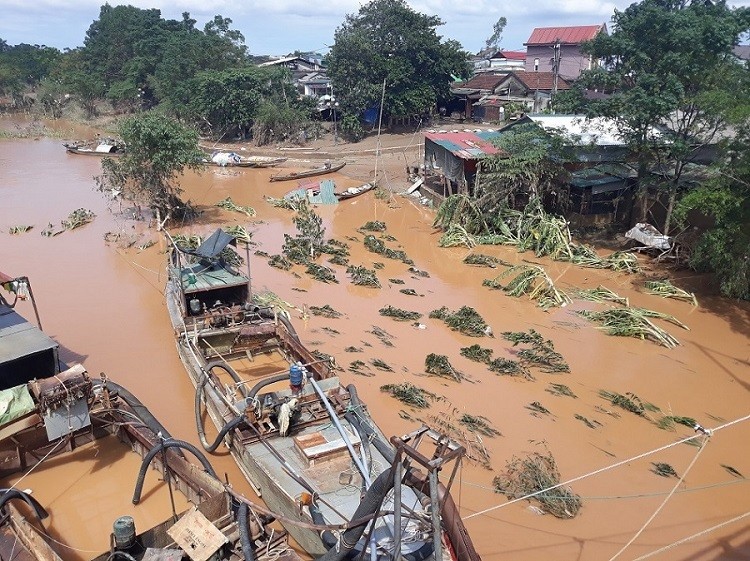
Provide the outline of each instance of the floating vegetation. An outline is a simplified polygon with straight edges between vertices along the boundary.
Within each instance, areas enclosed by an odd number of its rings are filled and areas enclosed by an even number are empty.
[[[376,232],[380,232],[385,231],[387,227],[385,223],[381,221],[369,221],[359,228],[359,230]]]
[[[666,298],[671,298],[691,302],[694,306],[698,306],[698,301],[694,294],[683,289],[676,287],[667,279],[663,280],[645,281],[645,287],[649,294],[657,295]]]
[[[350,363],[348,370],[353,373],[358,375],[371,377],[375,375],[369,371],[369,366],[364,362],[360,360],[355,360]],[[367,371],[362,370],[367,368]]]
[[[93,221],[96,216],[94,212],[90,210],[82,208],[79,208],[70,213],[67,219],[62,221],[61,224],[65,229],[72,230],[89,223]]]
[[[452,312],[444,306],[429,313],[429,317],[443,320],[451,329],[456,330],[466,335],[475,337],[492,336],[492,331],[478,312],[471,307],[463,306],[456,312]]]
[[[344,349],[345,352],[356,353],[363,352],[363,350],[361,348],[353,346],[349,346]]]
[[[462,347],[460,350],[460,354],[465,357],[476,362],[489,363],[493,354],[493,350],[489,348],[484,348],[477,344],[475,344],[468,347]]]
[[[497,476],[493,479],[493,485],[496,492],[503,494],[510,500],[535,495],[532,499],[539,502],[543,511],[551,514],[559,518],[573,518],[579,511],[582,505],[581,496],[575,495],[569,487],[557,487],[560,483],[560,474],[553,456],[548,452],[547,454],[533,453],[523,459],[515,457],[507,463],[505,473]]]
[[[275,207],[294,211],[298,211],[302,206],[306,204],[306,200],[302,198],[291,197],[287,199],[288,198],[277,198],[266,196],[265,198],[268,203]]]
[[[143,251],[155,245],[157,243],[153,240],[149,240],[137,246],[138,251]]]
[[[574,418],[584,423],[587,427],[592,429],[596,429],[597,427],[593,422],[589,420],[585,417],[579,414],[574,414]]]
[[[238,205],[232,201],[231,197],[228,197],[218,202],[215,206],[231,211],[235,212],[242,213],[250,217],[256,216],[256,211],[251,207]]]
[[[333,269],[312,262],[307,265],[306,273],[319,281],[327,283],[331,282],[338,283]]]
[[[309,310],[313,315],[320,316],[328,318],[340,318],[343,314],[334,309],[329,305],[327,304],[322,306],[310,306]]]
[[[445,199],[439,207],[433,222],[433,227],[440,228],[446,230],[452,225],[456,224],[461,226],[473,234],[488,230],[487,225],[480,209],[474,201],[466,195],[452,195]]]
[[[488,363],[489,370],[498,374],[522,377],[528,380],[532,380],[534,379],[530,372],[519,362],[504,358],[496,358]]]
[[[629,302],[628,298],[619,296],[614,292],[607,288],[600,285],[596,288],[590,289],[579,289],[575,291],[575,296],[584,300],[598,302],[612,302],[626,306],[629,306]]]
[[[374,270],[368,269],[362,266],[348,266],[346,272],[351,278],[351,282],[356,285],[376,288],[380,288],[381,285]]]
[[[311,351],[311,354],[319,361],[324,362],[330,365],[333,369],[342,370],[337,365],[335,358],[331,355],[322,351],[316,349]]]
[[[406,253],[402,250],[395,250],[387,247],[384,242],[372,235],[366,235],[364,239],[364,246],[370,251],[388,258],[401,261],[406,264],[413,265],[413,261],[407,257]]]
[[[272,255],[268,261],[268,265],[284,270],[289,270],[293,266],[292,262],[282,255]]]
[[[511,264],[492,256],[480,253],[474,253],[466,256],[462,261],[466,264],[492,268],[496,268],[498,264],[511,267]]]
[[[329,258],[329,263],[342,266],[348,266],[349,262],[349,261],[348,257],[338,254],[334,255],[330,260]]]
[[[476,246],[475,238],[470,234],[459,224],[454,223],[449,225],[447,229],[441,237],[437,244],[441,247],[451,247],[464,246],[470,249]]]
[[[255,292],[253,295],[253,299],[254,303],[261,307],[267,307],[279,312],[287,317],[290,317],[289,309],[298,309],[290,303],[282,299],[276,294],[269,290],[265,291]]]
[[[431,353],[427,355],[425,362],[425,370],[427,373],[441,377],[449,378],[459,382],[464,378],[463,374],[455,369],[450,363],[447,356]]]
[[[392,342],[393,336],[383,329],[377,326],[373,326],[372,330],[370,332],[378,338],[384,345],[390,347],[394,347]]]
[[[679,341],[663,329],[655,325],[649,318],[659,318],[676,324],[686,329],[689,329],[672,316],[640,308],[633,308],[629,307],[612,309],[597,312],[595,311],[582,310],[575,312],[591,321],[600,324],[602,329],[609,335],[618,336],[628,336],[643,339],[650,339],[668,348],[673,348],[679,345]]]
[[[568,397],[577,398],[573,391],[567,386],[563,384],[551,383],[548,388],[544,390],[556,396],[564,396]]]
[[[401,279],[391,278],[388,279],[390,283],[398,285],[404,285],[405,283],[405,281]]]
[[[33,227],[32,225],[17,225],[15,226],[11,226],[9,229],[9,234],[14,235],[16,235],[30,231]]]
[[[320,245],[320,252],[326,254],[345,257],[349,256],[349,245],[344,242],[339,241],[335,239],[331,239]]]
[[[378,358],[376,358],[371,360],[371,364],[375,367],[383,371],[393,372],[393,368],[384,361]]]
[[[379,310],[380,315],[390,317],[398,321],[414,321],[421,318],[422,314],[418,312],[405,310],[389,305]]]
[[[399,292],[403,293],[403,294],[412,296],[416,296],[418,295],[416,291],[414,289],[410,288],[406,288],[404,289],[400,289]]]
[[[525,406],[525,408],[531,411],[533,416],[546,415],[551,415],[550,411],[543,406],[540,402],[536,401]]]
[[[514,347],[521,343],[530,345],[530,348],[521,349],[518,354],[524,366],[531,366],[539,368],[542,372],[551,373],[569,372],[571,369],[560,353],[555,351],[553,342],[549,339],[545,340],[542,335],[532,328],[528,332],[503,332],[502,336],[507,340],[513,342]]]
[[[653,405],[643,402],[638,396],[631,392],[627,392],[625,395],[619,393],[600,390],[599,395],[614,405],[640,416],[645,416],[647,410],[653,411],[655,408]]]
[[[420,270],[414,267],[409,267],[408,271],[414,275],[424,278],[429,278],[430,276],[429,272],[422,270]]]
[[[470,422],[468,424],[462,423],[456,417],[449,413],[441,410],[437,415],[433,415],[429,416],[429,425],[449,436],[454,440],[462,444],[466,450],[466,457],[472,461],[476,462],[486,469],[491,470],[492,466],[490,462],[490,453],[484,445],[482,435],[477,431],[472,430],[472,428],[479,428],[479,424],[473,423],[469,420],[473,417],[469,415],[465,420]],[[466,427],[469,432],[462,430],[462,427]],[[454,408],[453,413],[458,413]]]
[[[721,467],[725,469],[728,473],[734,477],[740,478],[744,479],[744,475],[733,467],[729,465],[724,464],[720,464]]]
[[[271,257],[266,251],[260,250],[256,250],[255,252],[254,250],[254,255],[265,258],[267,258],[267,259]]]
[[[295,238],[286,233],[284,237],[285,241],[282,247],[282,252],[290,261],[300,264],[308,264],[320,255],[325,244],[325,229],[322,225],[322,219],[303,200],[293,220],[298,232]]]
[[[325,326],[321,329],[333,335],[340,335],[340,332],[337,330],[336,329]]]
[[[624,272],[632,274],[640,271],[640,267],[636,255],[632,253],[620,251],[617,251],[604,258],[604,262],[607,264],[607,268],[620,272]]]
[[[374,262],[373,264],[373,268],[377,270],[381,270],[385,268],[385,264],[381,262]]]
[[[423,409],[430,407],[430,401],[436,399],[436,395],[408,382],[400,384],[387,384],[380,387],[381,391],[389,393],[393,397],[406,404],[416,408]]]
[[[465,413],[458,418],[459,422],[469,430],[489,437],[502,436],[502,434],[490,424],[488,419],[483,416],[475,416]]]
[[[572,301],[564,291],[557,288],[541,266],[519,265],[508,269],[493,279],[486,279],[482,285],[497,289],[501,289],[510,296],[519,297],[527,294],[531,300],[537,300],[539,306],[545,309],[552,307],[564,307]],[[500,280],[511,275],[516,275],[506,286],[500,285]]]
[[[666,415],[658,420],[656,423],[658,427],[664,430],[675,431],[675,425],[682,425],[692,429],[697,426],[697,422],[694,418],[688,417]]]
[[[652,462],[652,466],[651,471],[657,475],[664,477],[679,477],[677,473],[671,465],[667,463],[659,462]]]
[[[234,225],[226,228],[225,227],[225,231],[236,238],[236,240],[244,243],[249,244],[253,243],[252,240],[252,234],[244,226],[240,225]]]

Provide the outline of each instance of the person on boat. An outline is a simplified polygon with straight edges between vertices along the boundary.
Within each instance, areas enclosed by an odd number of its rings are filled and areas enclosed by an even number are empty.
[[[326,160],[324,165],[325,169],[331,169],[331,164],[332,166],[330,159]]]

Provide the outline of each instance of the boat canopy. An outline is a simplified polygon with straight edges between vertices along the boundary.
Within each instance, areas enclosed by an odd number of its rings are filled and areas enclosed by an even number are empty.
[[[26,382],[32,379],[49,377],[59,372],[58,351],[59,345],[37,327],[30,323],[7,305],[0,304],[0,389],[6,389]]]
[[[229,245],[236,245],[236,238],[219,228],[201,243],[199,247],[194,250],[179,248],[182,252],[202,258],[212,260],[216,259],[225,248]]]

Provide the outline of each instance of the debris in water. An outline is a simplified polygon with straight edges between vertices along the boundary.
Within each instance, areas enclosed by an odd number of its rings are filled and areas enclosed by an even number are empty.
[[[79,208],[70,213],[67,219],[62,221],[61,224],[65,229],[72,230],[89,223],[96,217],[95,213],[90,210],[82,208]]]
[[[431,353],[427,355],[425,362],[425,370],[427,373],[442,377],[449,378],[459,382],[464,378],[463,374],[455,369],[450,363],[447,356]]]
[[[357,347],[353,346],[349,346],[344,349],[345,352],[356,353],[363,352],[362,348]]]
[[[531,374],[528,369],[523,366],[520,362],[504,358],[497,358],[488,362],[489,370],[498,374],[509,375],[511,376],[522,377],[528,380],[534,380],[534,378]]]
[[[546,415],[551,415],[551,412],[547,409],[539,402],[535,401],[525,406],[525,408],[530,410],[533,416]]]
[[[683,289],[676,287],[667,279],[663,280],[645,281],[645,287],[649,294],[657,295],[666,298],[670,298],[687,301],[691,302],[694,306],[698,306],[698,302],[694,294]]]
[[[371,360],[371,364],[375,367],[383,371],[393,372],[393,368],[385,362],[378,358],[376,358]]]
[[[661,462],[652,462],[652,467],[651,471],[657,475],[664,477],[679,477],[677,473],[670,464]]]
[[[523,366],[533,366],[539,368],[542,372],[551,373],[570,372],[570,367],[564,359],[561,354],[555,351],[553,342],[550,340],[546,340],[536,331],[532,328],[528,333],[524,332],[503,332],[502,336],[507,340],[513,342],[515,346],[522,343],[531,345],[531,348],[523,349],[519,351],[518,355],[522,360]]]
[[[289,270],[293,266],[292,262],[282,255],[272,255],[268,261],[268,265],[284,270]]]
[[[656,423],[658,427],[665,430],[674,431],[676,423],[692,429],[697,426],[697,422],[694,418],[688,417],[666,415],[658,420]]]
[[[416,296],[418,295],[416,291],[414,289],[408,288],[404,288],[406,289],[400,289],[399,292],[403,293],[403,294],[412,296]]]
[[[351,282],[356,285],[376,288],[380,288],[381,285],[374,270],[368,269],[362,266],[348,266],[346,272],[351,278]]]
[[[307,266],[306,270],[307,274],[320,281],[327,283],[331,282],[336,283],[340,282],[336,278],[334,270],[328,267],[310,262]]]
[[[394,250],[386,246],[384,242],[372,235],[366,235],[364,239],[364,246],[370,251],[391,259],[399,260],[408,265],[413,265],[413,261],[407,257],[406,253],[402,250]]]
[[[246,244],[252,244],[252,234],[244,226],[240,225],[234,225],[224,229],[229,234],[235,237],[237,240]]]
[[[359,228],[359,230],[377,232],[386,231],[386,224],[381,221],[369,221]]]
[[[575,296],[581,299],[596,302],[612,302],[626,306],[629,306],[629,302],[628,298],[620,296],[606,287],[600,285],[596,288],[592,289],[579,289],[575,291]]]
[[[33,228],[33,225],[17,225],[15,226],[11,226],[9,229],[9,234],[14,235],[16,235],[27,232]]]
[[[172,236],[174,242],[177,247],[190,250],[197,249],[203,241],[202,237],[198,235],[176,234]],[[226,263],[232,266],[238,266],[244,264],[244,258],[228,246],[221,251],[220,256]]]
[[[501,289],[510,296],[519,297],[527,294],[531,300],[537,300],[539,306],[545,309],[552,307],[564,307],[572,301],[566,293],[555,286],[552,280],[541,266],[518,265],[508,269],[493,279],[485,279],[482,285],[497,289]],[[500,283],[500,279],[516,274],[516,275],[505,287]]]
[[[421,409],[425,409],[430,407],[430,401],[436,400],[437,396],[430,392],[408,382],[398,384],[387,384],[380,387],[381,391],[389,393],[393,397],[406,404]]]
[[[493,354],[493,350],[489,348],[484,348],[477,344],[475,344],[468,347],[462,347],[460,350],[460,354],[465,357],[476,362],[489,363]]]
[[[390,283],[398,285],[404,285],[405,283],[405,281],[401,279],[391,278],[388,279]]]
[[[579,414],[574,414],[574,418],[584,423],[588,428],[595,429],[597,428],[596,425],[585,417]]]
[[[634,337],[642,339],[651,339],[668,348],[673,348],[679,345],[679,341],[663,329],[654,324],[649,318],[656,318],[663,319],[687,329],[687,327],[672,316],[641,308],[628,307],[604,310],[599,312],[580,309],[577,313],[593,322],[601,324],[601,328],[609,335]]]
[[[422,314],[418,312],[405,310],[389,305],[379,310],[380,315],[390,317],[398,321],[414,321],[421,318]]]
[[[323,330],[333,335],[339,335],[340,333],[338,330],[325,326],[321,328],[323,329]]]
[[[381,328],[377,326],[373,326],[370,332],[378,338],[384,345],[389,347],[393,347],[393,343],[391,341],[394,337],[386,331]]]
[[[228,210],[235,212],[242,213],[250,217],[256,216],[256,211],[252,207],[246,206],[237,205],[232,201],[231,197],[228,197],[218,202],[215,206]]]
[[[350,363],[348,370],[354,374],[371,377],[375,375],[369,371],[369,366],[364,362],[360,360],[355,360]],[[362,370],[367,368],[367,371]]]
[[[447,229],[438,242],[439,247],[449,247],[464,246],[470,249],[474,248],[477,242],[474,237],[464,228],[460,224],[452,223]]]
[[[548,388],[544,390],[556,396],[565,396],[574,398],[578,398],[567,385],[555,383],[551,383]]]
[[[470,306],[462,306],[457,312],[452,312],[444,306],[431,312],[428,317],[443,320],[451,329],[456,330],[468,336],[479,337],[487,336],[491,332],[489,327],[478,312]]]
[[[465,413],[459,417],[458,421],[463,425],[473,432],[479,433],[489,437],[502,436],[502,434],[490,424],[488,419],[483,416],[475,416]]]
[[[491,268],[495,268],[500,265],[511,267],[511,264],[495,257],[480,253],[474,253],[466,256],[462,261],[466,264],[480,266]]]
[[[724,464],[720,464],[721,467],[725,469],[728,473],[734,477],[736,477],[744,479],[744,476],[737,470],[731,466],[729,465]]]
[[[612,404],[640,416],[646,417],[646,411],[658,411],[657,407],[651,404],[643,402],[638,396],[631,392],[627,392],[625,395],[604,390],[601,390],[597,393],[603,398],[607,400]]]
[[[559,518],[574,518],[582,506],[581,498],[566,486],[557,487],[560,483],[560,474],[553,456],[548,451],[546,455],[535,452],[523,459],[515,457],[507,463],[505,472],[493,478],[493,485],[496,492],[503,494],[509,499],[516,499],[539,493],[530,499],[539,502],[543,510]]]
[[[343,314],[334,309],[329,305],[327,304],[322,306],[310,306],[310,312],[314,315],[320,316],[328,318],[340,318]]]
[[[414,275],[419,276],[417,277],[429,278],[430,276],[429,272],[415,268],[416,267],[409,267],[408,271]]]

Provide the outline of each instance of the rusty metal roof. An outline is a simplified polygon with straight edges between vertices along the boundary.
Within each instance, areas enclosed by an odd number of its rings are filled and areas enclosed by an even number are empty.
[[[502,151],[493,144],[492,140],[500,136],[499,131],[451,131],[449,132],[429,132],[425,133],[425,138],[430,140],[446,149],[459,158],[471,160],[479,158],[486,155],[493,155],[502,153]]]
[[[552,45],[559,41],[562,44],[579,44],[592,39],[601,31],[606,32],[606,24],[597,24],[599,25],[577,26],[535,28],[527,42],[523,45]]]

